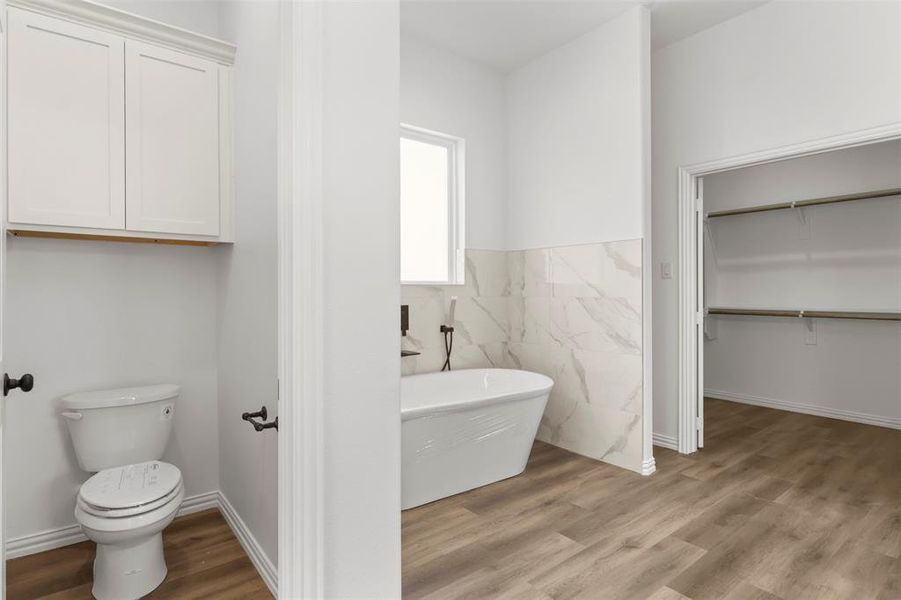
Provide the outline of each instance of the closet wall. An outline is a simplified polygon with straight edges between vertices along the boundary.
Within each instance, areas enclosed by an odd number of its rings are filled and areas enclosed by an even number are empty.
[[[805,208],[805,225],[793,209],[710,219],[706,259],[708,306],[772,308],[901,311],[901,198],[892,197]],[[759,317],[708,317],[708,330],[715,338],[705,340],[705,392],[710,396],[866,422],[901,427],[901,322]],[[704,179],[705,210],[709,211],[901,187],[901,142],[890,142],[718,174]]]

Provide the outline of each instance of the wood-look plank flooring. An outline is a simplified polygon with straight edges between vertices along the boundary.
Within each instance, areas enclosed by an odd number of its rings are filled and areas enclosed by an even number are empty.
[[[164,547],[169,572],[163,584],[145,598],[154,600],[174,598],[183,599],[215,598],[225,600],[273,598],[218,509],[211,509],[179,518],[163,531]],[[91,599],[94,542],[84,542],[57,549],[7,561],[7,599],[12,600],[51,599],[55,600]]]
[[[536,442],[525,474],[403,513],[403,591],[407,599],[593,599],[712,600],[901,599],[901,431],[708,399],[706,405],[706,448],[690,457],[656,447],[657,473],[646,477]]]

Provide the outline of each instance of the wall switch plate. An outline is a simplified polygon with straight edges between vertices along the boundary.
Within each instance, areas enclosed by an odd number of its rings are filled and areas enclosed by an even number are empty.
[[[660,271],[662,279],[672,279],[672,261],[665,261],[660,263]]]

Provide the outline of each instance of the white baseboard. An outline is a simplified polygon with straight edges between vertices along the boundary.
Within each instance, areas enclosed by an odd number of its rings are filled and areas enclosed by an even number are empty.
[[[277,589],[277,570],[230,502],[223,494],[219,491],[219,506],[220,510],[258,572],[274,597],[278,598]]]
[[[6,558],[11,559],[29,555],[85,541],[87,540],[79,524],[74,524],[68,526],[27,535],[16,538],[8,539],[5,544]]]
[[[675,437],[662,434],[654,433],[652,440],[653,445],[672,450],[678,451],[678,442]]]
[[[889,417],[840,409],[836,409],[803,403],[768,398],[746,394],[739,394],[719,390],[705,389],[705,397],[719,399],[746,404],[830,418],[896,429],[901,429],[901,418],[895,417]]]
[[[656,470],[656,460],[652,457],[642,462],[641,468],[641,475],[646,476],[653,474]]]
[[[219,491],[214,491],[192,496],[184,499],[180,508],[177,514],[180,517],[212,508],[217,508],[219,505]]]
[[[75,523],[67,526],[6,540],[6,559],[12,559],[69,545],[82,542],[87,540],[79,525]],[[219,491],[213,491],[185,498],[176,516],[182,516],[219,506]]]
[[[213,491],[185,498],[176,516],[183,516],[212,508],[218,508],[241,544],[251,561],[274,596],[277,597],[277,570],[229,501],[220,491]],[[88,540],[77,523],[72,525],[6,540],[6,559],[12,559],[77,543]]]

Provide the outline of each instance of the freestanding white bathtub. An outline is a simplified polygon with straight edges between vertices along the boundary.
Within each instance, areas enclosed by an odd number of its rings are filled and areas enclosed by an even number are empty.
[[[402,509],[408,509],[517,475],[524,471],[553,382],[544,375],[525,371],[501,369],[470,369],[402,377],[401,389],[402,441]]]

